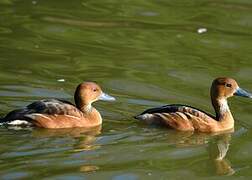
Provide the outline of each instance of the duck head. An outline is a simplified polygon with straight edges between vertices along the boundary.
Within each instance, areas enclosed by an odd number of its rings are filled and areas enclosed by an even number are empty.
[[[252,98],[252,94],[246,91],[239,87],[237,83],[234,79],[225,77],[219,77],[221,78],[216,78],[213,82],[211,88],[211,97],[215,99],[226,99],[233,96],[239,96],[243,97]]]
[[[103,92],[99,85],[93,82],[83,82],[77,86],[74,97],[77,107],[80,108],[84,106],[88,106],[92,104],[94,102],[99,100],[108,101],[114,101],[115,99],[115,98]]]

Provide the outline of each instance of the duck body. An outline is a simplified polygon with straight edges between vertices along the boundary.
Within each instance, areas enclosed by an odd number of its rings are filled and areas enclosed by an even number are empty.
[[[170,104],[172,105],[167,105],[155,108],[152,108],[145,111],[139,115],[134,118],[142,120],[144,121],[148,124],[155,124],[172,128],[181,131],[196,131],[209,133],[212,132],[217,132],[221,130],[228,130],[233,128],[233,120],[231,119],[229,123],[230,124],[226,124],[226,128],[222,127],[219,121],[215,120],[215,117],[203,111],[198,109],[191,106],[179,104]]]
[[[175,129],[181,131],[195,131],[208,133],[212,133],[231,130],[234,128],[234,119],[230,110],[226,99],[234,95],[252,98],[251,94],[241,89],[236,82],[236,81],[230,78],[218,78],[213,81],[210,93],[213,106],[216,113],[216,117],[199,109],[195,108],[191,106],[176,104],[167,105],[155,108],[148,109],[139,115],[135,116],[135,118],[143,121],[149,124],[157,124]]]
[[[14,125],[16,120],[27,122],[35,126],[45,128],[63,128],[84,127],[88,128],[100,125],[102,122],[102,118],[100,114],[91,104],[95,101],[100,99],[103,100],[114,100],[114,98],[102,92],[98,85],[94,83],[90,82],[86,82],[79,85],[76,90],[75,95],[75,99],[76,105],[64,100],[56,99],[52,99],[36,101],[21,109],[16,110],[12,111],[5,116],[0,122],[12,125]]]

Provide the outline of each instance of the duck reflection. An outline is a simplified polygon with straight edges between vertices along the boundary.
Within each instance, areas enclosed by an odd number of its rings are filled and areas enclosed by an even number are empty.
[[[74,150],[73,149],[74,152],[91,150],[99,148],[99,145],[95,145],[94,142],[96,141],[97,137],[101,132],[102,128],[102,126],[95,126],[97,127],[89,128],[76,128],[56,129],[35,129],[37,130],[32,132],[34,136],[39,137],[72,137],[76,139],[77,140],[73,148]]]
[[[177,147],[189,147],[203,145],[207,145],[207,150],[209,155],[210,161],[210,163],[214,166],[216,175],[231,175],[235,173],[235,171],[232,167],[230,162],[225,158],[228,152],[231,139],[231,135],[233,131],[234,130],[230,131],[229,131],[224,134],[210,134],[200,133],[186,132],[182,132],[174,131],[173,133],[169,133],[169,137]]]
[[[40,137],[38,138],[44,137],[49,138],[47,137],[54,138],[61,137],[65,138],[69,137],[74,139],[75,140],[72,149],[67,153],[71,153],[70,154],[88,151],[95,150],[100,148],[100,145],[99,145],[95,143],[99,134],[101,134],[102,126],[96,126],[98,127],[88,128],[76,128],[56,129],[37,129],[32,132],[34,137]],[[81,165],[80,164],[79,171],[81,172],[90,173],[99,170],[99,167],[95,165],[91,164],[85,164]],[[88,162],[92,160],[85,156],[85,158]]]
[[[225,158],[229,149],[229,147],[231,139],[231,134],[229,133],[227,134],[219,135],[215,137],[215,141],[211,141],[211,142],[208,149],[209,151],[209,155],[210,159],[214,165],[216,170],[216,174],[221,175],[232,175],[236,172],[235,171],[232,167],[230,162]]]

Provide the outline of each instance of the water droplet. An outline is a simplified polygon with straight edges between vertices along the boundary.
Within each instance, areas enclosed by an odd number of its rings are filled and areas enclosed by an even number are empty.
[[[198,28],[197,30],[198,34],[206,33],[207,32],[207,28]]]
[[[61,82],[65,82],[65,79],[59,79],[56,81]]]

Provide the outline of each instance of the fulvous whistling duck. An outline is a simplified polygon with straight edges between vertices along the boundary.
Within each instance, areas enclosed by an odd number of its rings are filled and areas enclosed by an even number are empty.
[[[149,124],[157,124],[166,126],[177,130],[184,131],[194,131],[210,133],[231,130],[234,128],[234,120],[232,114],[230,110],[226,99],[235,95],[245,97],[252,98],[252,94],[251,94],[240,88],[235,80],[230,78],[221,77],[214,80],[211,87],[210,92],[212,103],[216,113],[216,116],[213,116],[198,109],[187,105],[175,104],[167,105],[155,108],[148,109],[139,115],[135,116],[136,119],[142,120]]]
[[[34,102],[27,106],[22,109],[18,109],[10,112],[2,119],[0,119],[0,123],[15,124],[14,121],[17,120],[21,122],[25,121],[26,123],[30,123],[35,126],[43,128],[65,128],[84,127],[88,128],[97,126],[102,124],[102,119],[100,114],[92,105],[92,103],[98,100],[113,101],[116,99],[102,92],[101,88],[96,83],[92,82],[85,82],[78,85],[75,92],[74,97],[76,106],[68,101],[56,99],[42,100]]]

